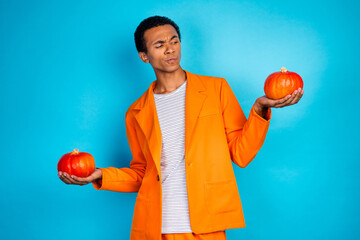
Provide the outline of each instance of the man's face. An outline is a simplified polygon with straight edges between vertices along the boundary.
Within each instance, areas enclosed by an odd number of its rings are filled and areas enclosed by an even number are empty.
[[[180,66],[181,52],[181,46],[177,32],[173,26],[168,24],[152,28],[145,31],[144,36],[145,44],[146,42],[147,53],[141,52],[139,54],[140,58],[145,62],[151,64],[155,71],[168,72],[173,72],[177,70]]]

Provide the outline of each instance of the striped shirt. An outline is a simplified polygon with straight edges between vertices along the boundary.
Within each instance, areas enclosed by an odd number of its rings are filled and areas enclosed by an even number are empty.
[[[162,200],[162,234],[169,233],[192,233],[190,225],[188,201],[185,168],[185,99],[187,79],[185,82],[175,90],[167,94],[154,94],[154,98],[162,136],[161,170]]]

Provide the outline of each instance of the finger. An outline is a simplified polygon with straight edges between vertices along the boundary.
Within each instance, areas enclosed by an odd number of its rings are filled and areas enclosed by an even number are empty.
[[[274,107],[281,108],[285,106],[289,106],[294,104],[298,102],[302,95],[301,92],[302,94],[301,88],[296,89],[293,93],[292,93],[290,98],[288,100],[283,103],[276,106]]]
[[[88,179],[87,178],[83,178],[77,177],[73,175],[70,175],[65,172],[61,172],[61,170],[58,174],[59,178],[64,182],[67,184],[80,185],[85,185],[89,183]]]
[[[303,97],[304,92],[305,91],[301,89],[300,92],[300,94],[299,94],[297,102],[299,102],[302,97]]]
[[[88,178],[83,178],[72,175],[71,174],[72,181],[77,184],[80,185],[85,185],[89,183]]]
[[[285,97],[286,99],[286,101],[281,102],[275,105],[274,107],[277,108],[281,108],[288,105],[295,97],[295,95],[291,94],[293,95],[287,95],[289,96]]]
[[[68,174],[66,173],[63,174],[64,180],[65,178],[68,183],[69,181],[69,184],[74,184],[72,180]]]
[[[280,99],[279,99],[276,101],[274,106],[282,104],[288,101],[289,101],[290,98],[291,100],[292,94],[291,96],[290,94],[286,96]]]
[[[71,180],[70,182],[65,175],[63,175],[65,174],[60,172],[58,175],[61,180],[67,184],[71,184]]]
[[[297,94],[296,92],[296,97],[295,98],[291,103],[291,104],[295,104],[299,101],[302,96],[303,90],[300,88],[299,87]]]
[[[300,88],[294,91],[294,96],[293,100],[289,103],[289,105],[293,105],[293,104],[297,103],[297,102],[299,99],[300,93],[300,89],[299,91]]]
[[[68,173],[64,173],[62,174],[63,176],[64,181],[68,184],[76,185],[80,185],[78,183],[74,181]]]

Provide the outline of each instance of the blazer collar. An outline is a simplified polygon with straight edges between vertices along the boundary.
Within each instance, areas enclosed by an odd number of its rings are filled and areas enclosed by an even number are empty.
[[[143,152],[147,152],[149,150],[159,173],[160,173],[161,150],[162,144],[161,133],[153,92],[156,82],[156,80],[151,83],[149,88],[137,102],[132,109],[133,114],[146,138],[147,144],[142,144],[142,148]],[[185,70],[187,76],[187,80],[185,102],[185,160],[189,151],[192,134],[199,114],[206,98],[206,88],[200,77]]]

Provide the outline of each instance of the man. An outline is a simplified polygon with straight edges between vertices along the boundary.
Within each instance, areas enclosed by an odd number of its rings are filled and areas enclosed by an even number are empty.
[[[93,174],[86,178],[80,178],[59,172],[60,179],[68,184],[84,185],[92,182],[95,189],[123,192],[138,192],[135,206],[130,239],[226,239],[225,229],[245,227],[245,223],[240,199],[231,161],[241,167],[246,167],[254,158],[264,142],[271,117],[271,107],[278,108],[295,104],[300,100],[304,91],[299,89],[290,95],[278,100],[272,100],[264,96],[256,99],[247,120],[226,79],[221,78],[197,75],[182,69],[180,65],[181,53],[181,38],[178,26],[172,21],[165,17],[154,16],[143,20],[135,31],[135,43],[142,61],[151,65],[157,78],[142,96],[130,106],[125,115],[127,137],[133,158],[130,163],[130,168],[97,168]]]

